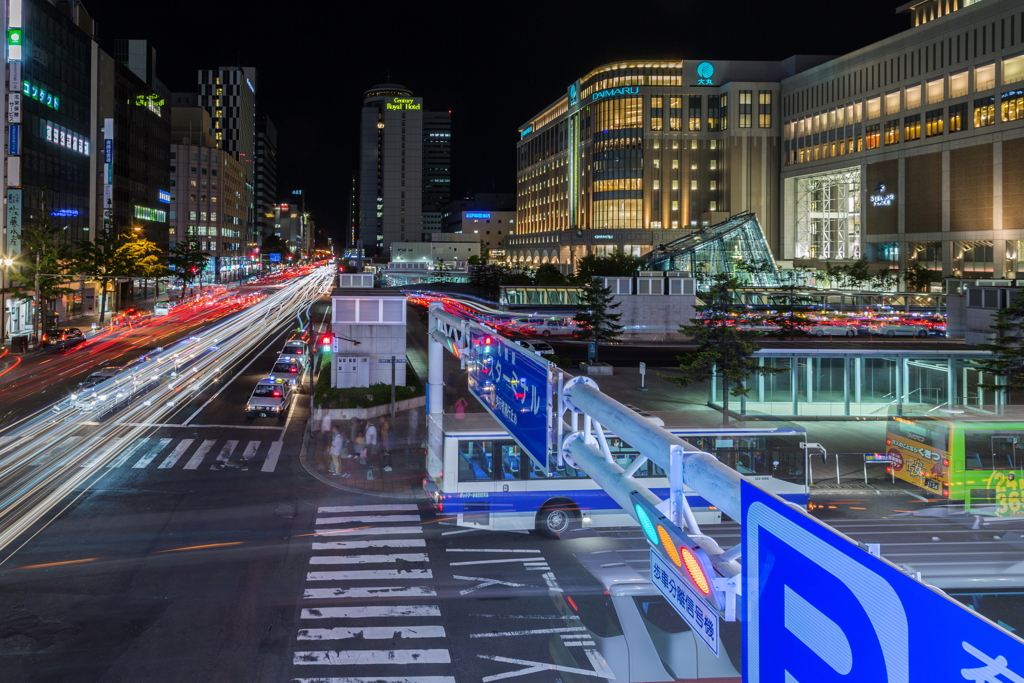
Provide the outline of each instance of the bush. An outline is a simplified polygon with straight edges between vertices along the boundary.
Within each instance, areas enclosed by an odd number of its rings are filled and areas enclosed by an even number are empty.
[[[389,404],[391,399],[391,383],[380,383],[366,387],[344,388],[331,388],[330,359],[327,353],[327,357],[322,365],[323,369],[317,381],[314,403],[317,408],[365,408]],[[411,367],[407,367],[406,378],[407,386],[395,386],[396,401],[422,396],[424,392],[423,385]]]

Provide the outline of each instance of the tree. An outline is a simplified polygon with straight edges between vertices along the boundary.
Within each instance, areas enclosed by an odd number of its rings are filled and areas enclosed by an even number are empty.
[[[903,276],[904,282],[908,291],[927,291],[931,283],[938,280],[940,275],[937,271],[931,270],[916,263],[907,268]]]
[[[561,286],[567,284],[567,279],[564,274],[560,271],[556,265],[550,263],[541,265],[536,271],[536,284],[540,286]]]
[[[574,320],[580,325],[581,336],[585,339],[593,341],[597,344],[616,340],[621,334],[623,327],[618,324],[622,314],[612,312],[620,306],[622,302],[614,302],[611,288],[604,286],[601,280],[595,278],[583,283],[581,287],[580,300]],[[597,357],[595,352],[595,362]]]
[[[496,265],[472,265],[469,269],[468,283],[473,286],[482,297],[496,299],[505,269]]]
[[[19,243],[21,253],[17,267],[10,272],[12,280],[26,284],[31,283],[32,295],[17,291],[13,296],[18,299],[32,299],[34,303],[33,312],[33,336],[41,341],[47,327],[48,302],[52,299],[70,293],[71,289],[65,286],[72,278],[71,272],[72,264],[70,250],[63,240],[63,228],[54,225],[47,210],[44,190],[40,200],[40,217],[22,225],[20,233],[12,237]]]
[[[780,286],[775,288],[776,294],[771,295],[769,299],[772,312],[763,317],[763,321],[778,328],[777,337],[791,339],[808,336],[808,330],[816,323],[807,315],[808,311],[815,302],[813,298],[801,293],[798,286],[790,284]]]
[[[480,256],[476,255],[471,255],[467,261],[467,265],[472,266],[477,266],[481,264]]]
[[[261,254],[279,254],[286,255],[290,253],[287,243],[280,237],[276,235],[268,235],[263,238],[261,248]]]
[[[616,251],[611,256],[601,257],[590,253],[578,260],[574,280],[581,284],[587,283],[594,277],[613,277],[618,276],[623,277],[633,275],[635,271],[640,270],[647,263],[644,259]]]
[[[1018,293],[1007,307],[996,312],[995,321],[990,327],[995,333],[991,341],[976,345],[992,355],[982,360],[975,361],[975,368],[982,372],[991,373],[997,377],[996,383],[988,384],[979,383],[979,387],[996,391],[1024,390],[1024,296]]]
[[[713,375],[721,380],[723,388],[723,425],[728,425],[729,397],[747,396],[750,390],[746,383],[749,378],[755,375],[765,376],[783,372],[786,368],[759,365],[754,355],[761,347],[756,340],[764,336],[762,332],[742,328],[732,323],[735,315],[744,309],[731,302],[731,291],[740,286],[739,282],[727,272],[713,275],[707,294],[701,297],[706,303],[698,308],[700,316],[691,320],[691,324],[679,326],[680,332],[697,342],[697,349],[687,355],[678,357],[683,376],[658,376],[680,387],[709,380]]]
[[[181,282],[183,290],[198,278],[206,267],[209,254],[200,250],[195,240],[188,240],[177,244],[170,251],[167,263]]]

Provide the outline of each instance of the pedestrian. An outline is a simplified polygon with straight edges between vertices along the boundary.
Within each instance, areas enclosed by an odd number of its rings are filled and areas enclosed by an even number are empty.
[[[464,397],[460,397],[455,404],[455,419],[464,419],[465,415],[465,409],[469,404]]]
[[[331,422],[330,413],[326,408],[323,412],[323,415],[320,428],[322,432],[326,434],[331,431]]]
[[[355,444],[354,449],[358,456],[358,461],[361,466],[365,466],[367,463],[367,450],[365,442],[365,437],[361,431],[354,441]]]
[[[380,423],[380,433],[383,446],[381,461],[382,471],[387,472],[393,471],[391,455],[390,451],[391,443],[390,435],[391,427],[389,422],[386,417],[382,417]]]
[[[407,414],[408,426],[408,439],[410,443],[415,443],[418,432],[419,418],[419,413],[418,409],[410,409]]]
[[[329,449],[329,453],[331,460],[331,465],[329,471],[330,474],[336,476],[340,474],[342,469],[340,460],[344,446],[344,437],[336,425],[331,425],[331,444]]]
[[[378,447],[378,434],[377,429],[371,421],[367,420],[364,434],[367,450],[367,455],[371,460],[377,455]]]

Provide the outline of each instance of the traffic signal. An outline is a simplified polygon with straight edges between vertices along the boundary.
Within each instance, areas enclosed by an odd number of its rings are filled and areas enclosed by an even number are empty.
[[[658,553],[697,594],[705,600],[709,606],[717,610],[723,610],[725,606],[725,594],[714,587],[715,570],[706,552],[684,532],[677,526],[665,517],[657,507],[639,493],[635,491],[630,494],[634,513],[639,522],[644,535],[654,551]]]
[[[321,336],[320,345],[324,351],[330,350],[333,342],[333,335],[329,334],[325,334]]]

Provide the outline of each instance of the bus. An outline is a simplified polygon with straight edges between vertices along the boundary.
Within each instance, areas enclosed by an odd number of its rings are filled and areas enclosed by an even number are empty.
[[[889,468],[894,476],[936,495],[964,505],[967,511],[999,517],[1024,517],[1024,406],[959,407],[918,413],[904,405],[901,415],[889,415],[886,437],[886,453],[890,461]],[[1021,451],[1019,461],[1017,455],[1018,445]]]
[[[574,528],[634,525],[631,516],[581,470],[554,462],[547,469],[526,452],[489,414],[471,413],[460,419],[446,413],[428,435],[425,489],[436,511],[461,526],[510,531],[536,531],[555,536]],[[807,440],[805,429],[777,422],[751,427],[727,428],[691,428],[664,426],[667,430],[717,458],[767,490],[804,507],[809,499],[806,451],[799,445]],[[667,472],[648,460],[634,475],[663,500],[668,497]],[[720,523],[722,514],[696,493],[687,489],[688,500],[698,523]],[[606,434],[613,459],[625,470],[636,458],[637,451],[612,434]]]

